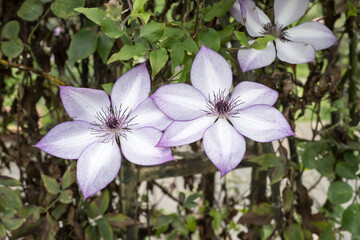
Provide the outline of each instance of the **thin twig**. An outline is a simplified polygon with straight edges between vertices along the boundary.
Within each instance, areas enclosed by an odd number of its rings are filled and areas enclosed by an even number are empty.
[[[8,68],[18,68],[18,69],[34,73],[40,75],[46,79],[50,80],[54,82],[59,85],[66,85],[65,83],[58,78],[51,75],[47,73],[30,67],[25,65],[14,63],[9,62],[5,60],[0,60],[0,64]]]
[[[199,20],[199,10],[200,0],[197,0],[196,15],[195,25],[193,34],[194,38],[196,36]]]

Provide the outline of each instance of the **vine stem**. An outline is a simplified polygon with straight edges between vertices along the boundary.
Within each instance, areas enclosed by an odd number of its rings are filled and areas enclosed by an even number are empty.
[[[355,24],[354,17],[350,17],[348,20],[348,33],[350,41],[349,50],[349,97],[350,117],[354,117],[355,114],[357,109],[357,73],[358,69],[357,64],[357,37]]]
[[[59,85],[66,85],[65,83],[58,78],[47,73],[30,67],[25,65],[9,62],[5,60],[0,60],[0,65],[4,65],[3,66],[9,68],[18,68],[18,69],[34,73],[40,75],[46,79],[54,82]]]
[[[197,0],[196,15],[195,25],[193,34],[194,38],[196,36],[199,20],[199,10],[200,0]]]

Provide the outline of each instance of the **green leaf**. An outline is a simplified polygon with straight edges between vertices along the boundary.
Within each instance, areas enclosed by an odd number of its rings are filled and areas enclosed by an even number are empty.
[[[105,83],[107,84],[103,84],[101,85],[105,92],[109,95],[111,95],[111,93],[114,83]]]
[[[45,3],[53,1],[54,0],[39,0],[44,3]]]
[[[352,188],[349,184],[344,182],[336,181],[331,184],[328,190],[327,196],[328,196],[329,201],[335,204],[340,204],[344,203],[348,201],[352,198],[353,193],[353,189]]]
[[[150,18],[150,13],[144,12],[144,6],[147,1],[148,0],[135,0],[133,6],[133,10],[130,15],[130,21],[139,18],[142,20],[143,24],[146,24]]]
[[[155,42],[160,39],[163,34],[165,25],[164,23],[160,23],[153,21],[152,21],[149,23],[144,25],[140,30],[140,37],[143,37],[151,42]]]
[[[208,31],[203,30],[199,32],[199,36],[198,43],[200,47],[203,43],[206,47],[210,48],[215,51],[218,51],[220,47],[221,41],[220,43],[220,38],[217,32],[213,29],[206,30]]]
[[[72,16],[76,16],[78,14],[73,10],[76,8],[83,7],[85,3],[85,0],[54,0],[56,1],[52,3],[51,8],[52,12],[58,17],[66,19]]]
[[[94,199],[87,207],[87,213],[89,217],[93,219],[100,215],[103,215],[106,211],[109,205],[109,192],[110,191],[106,190],[104,191],[103,191],[102,195],[99,196]]]
[[[275,37],[270,35],[265,35],[267,36],[257,38],[253,44],[252,43],[250,47],[255,49],[257,50],[261,50],[266,48],[268,43],[268,42],[272,41],[276,39]]]
[[[319,142],[308,142],[305,144],[304,145],[305,150],[304,151],[301,158],[304,166],[309,169],[313,169],[316,168],[316,162],[315,158],[319,158],[319,155],[325,151],[326,147],[327,146],[325,142],[321,141]]]
[[[61,192],[58,182],[53,178],[45,175],[43,174],[41,174],[41,177],[45,187],[48,192],[52,194],[57,194]]]
[[[25,221],[25,219],[11,219],[3,217],[1,218],[2,222],[7,230],[13,231],[14,230],[18,229]]]
[[[356,166],[360,163],[360,159],[359,157],[354,155],[354,154],[350,152],[347,152],[344,154],[344,158],[346,162],[352,165]]]
[[[99,8],[84,8],[80,7],[82,8],[75,8],[74,10],[85,15],[86,17],[95,23],[100,26],[105,35],[109,37],[114,39],[119,38],[124,35],[125,31],[119,27],[117,23],[112,20],[111,17],[108,16],[107,12]]]
[[[165,27],[164,30],[163,36],[160,38],[164,38],[166,37],[170,39],[181,39],[185,34],[184,30],[178,28],[172,27]]]
[[[120,60],[120,61],[127,60],[128,60],[136,56],[144,56],[149,49],[150,48],[146,45],[141,43],[138,43],[134,45],[124,45],[120,50],[118,53],[113,54],[107,62],[107,64]]]
[[[324,176],[333,178],[334,176],[333,163],[334,165],[335,160],[334,156],[330,153],[325,156],[321,158],[319,158],[316,162],[316,170]]]
[[[193,208],[199,205],[194,201],[201,196],[201,194],[195,193],[193,194],[191,194],[186,200],[184,204],[185,208],[189,208],[187,209]]]
[[[240,42],[240,44],[248,48],[250,48],[250,46],[248,42],[248,40],[245,33],[244,32],[234,31],[234,33],[236,37]]]
[[[17,12],[17,15],[22,19],[28,21],[33,21],[37,19],[42,15],[43,11],[43,7],[40,1],[38,0],[28,0],[24,1],[20,8]]]
[[[189,39],[184,40],[183,44],[184,50],[185,50],[192,53],[196,54],[199,50],[199,48],[195,41],[193,39],[189,38]]]
[[[267,170],[270,168],[279,166],[285,164],[285,159],[282,157],[277,157],[273,154],[271,153],[267,153],[269,154],[264,154],[254,158],[249,159],[249,161],[257,164],[261,166],[260,170]]]
[[[0,200],[1,198],[0,204],[0,208],[1,210],[1,205],[3,205],[5,209],[13,209],[17,210],[21,208],[22,206],[22,202],[19,196],[19,192],[13,190],[9,188],[0,186]]]
[[[0,185],[7,186],[21,186],[21,182],[19,180],[11,178],[11,177],[4,176],[0,176]]]
[[[57,221],[67,210],[67,205],[63,204],[59,204],[51,213],[51,214]]]
[[[37,206],[31,205],[26,205],[19,209],[19,216],[23,218],[28,218],[32,217],[35,220],[39,219],[40,215],[40,212],[41,208]]]
[[[292,187],[287,185],[285,189],[283,191],[283,198],[284,208],[285,212],[286,212],[290,211],[294,200],[294,194],[291,188]]]
[[[60,199],[59,197],[60,202],[65,203],[63,204],[68,204],[72,202],[72,198],[73,194],[72,190],[64,190],[66,191],[62,191],[60,195]]]
[[[154,229],[159,229],[165,227],[167,228],[164,231],[168,228],[169,225],[172,221],[173,220],[171,216],[167,215],[163,215],[165,216],[160,216],[160,217],[156,219],[154,226],[153,224]]]
[[[1,45],[1,49],[4,55],[8,57],[15,58],[19,56],[22,53],[24,46],[22,42],[19,38],[16,38],[2,43]]]
[[[168,59],[168,55],[166,49],[164,48],[160,48],[160,49],[150,52],[150,62],[152,70],[152,77],[154,77],[165,65]]]
[[[95,52],[97,45],[97,41],[98,37],[95,31],[92,30],[87,28],[84,28],[80,30],[80,31],[73,35],[68,52],[69,60],[72,66],[77,60],[80,60],[88,57]]]
[[[210,9],[206,10],[203,18],[205,22],[209,22],[213,20],[216,17],[220,17],[224,15],[230,10],[233,5],[235,1],[236,0],[221,0],[223,1],[215,2],[213,5]]]
[[[98,236],[96,232],[96,228],[90,225],[85,229],[85,238],[91,240],[97,240],[98,238]]]
[[[176,47],[172,49],[170,49],[171,66],[171,70],[173,74],[175,72],[175,68],[182,63],[183,59],[184,59],[185,53],[183,48],[182,43],[178,43],[180,44]]]
[[[14,20],[5,24],[4,28],[3,26],[1,33],[3,38],[12,39],[17,37],[19,33],[20,29],[20,25],[19,25],[18,21]]]
[[[227,26],[223,29],[224,30],[218,32],[218,33],[220,37],[220,41],[222,46],[224,45],[231,40],[232,36],[232,35],[234,31],[233,31],[235,24],[231,24]]]
[[[101,237],[105,240],[113,240],[113,232],[112,228],[108,222],[103,219],[101,219],[97,221],[98,229],[99,232]]]
[[[220,229],[221,225],[221,216],[220,212],[215,209],[211,209],[209,213],[209,215],[213,218],[211,222],[212,228],[216,231],[218,231]]]
[[[358,167],[356,164],[355,166],[345,162],[341,162],[337,164],[336,167],[335,171],[340,177],[348,179],[355,179],[356,177],[356,172],[358,171]]]
[[[276,183],[281,181],[284,178],[285,174],[285,164],[281,164],[277,166],[272,170],[271,176],[270,185],[272,185]]]
[[[3,224],[0,223],[0,237],[5,237],[6,235],[6,230]]]
[[[284,236],[285,240],[304,240],[304,236],[300,225],[295,223],[291,223],[285,230],[284,232]]]
[[[74,169],[70,167],[68,167],[64,174],[62,178],[62,189],[64,190],[74,183],[76,176],[75,169]]]
[[[194,232],[196,228],[196,220],[194,216],[192,215],[188,215],[187,218],[187,227],[190,232]]]
[[[360,216],[360,204],[351,204],[344,212],[342,218],[342,228],[352,233],[353,235],[358,236],[360,235],[360,220],[359,222]]]
[[[99,54],[104,64],[105,64],[108,59],[110,53],[114,44],[115,40],[115,39],[110,38],[102,33],[100,31],[97,47],[97,51]]]

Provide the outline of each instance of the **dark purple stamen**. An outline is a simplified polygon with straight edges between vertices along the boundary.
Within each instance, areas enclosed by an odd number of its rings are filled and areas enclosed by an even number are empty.
[[[100,135],[99,137],[101,137],[103,142],[109,142],[110,140],[114,141],[121,136],[126,137],[126,133],[131,131],[132,126],[137,124],[132,122],[136,116],[131,116],[132,111],[127,109],[122,110],[121,105],[119,109],[115,108],[113,109],[109,107],[105,109],[102,109],[102,111],[97,113],[95,117],[98,121],[93,123],[94,127],[92,130],[94,133]]]
[[[286,40],[286,34],[283,30],[281,25],[277,24],[267,23],[269,24],[264,25],[263,35],[270,35],[282,40]]]
[[[215,115],[219,117],[228,117],[232,116],[232,117],[237,115],[239,110],[235,109],[241,104],[241,101],[237,98],[231,98],[226,94],[224,89],[223,91],[219,91],[217,94],[213,93],[213,97],[208,99],[207,104],[207,108],[209,109],[205,111],[208,112],[206,113]]]

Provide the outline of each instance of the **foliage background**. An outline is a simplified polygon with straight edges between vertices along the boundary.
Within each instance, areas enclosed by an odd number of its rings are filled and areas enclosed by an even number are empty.
[[[359,0],[316,0],[311,3],[307,14],[295,24],[320,18],[340,39],[332,48],[318,52],[316,62],[296,66],[277,61],[270,66],[243,75],[237,63],[236,54],[240,44],[233,31],[247,32],[243,26],[235,22],[228,12],[234,1],[149,0],[106,1],[100,0],[30,0],[8,1],[0,0],[0,58],[0,109],[0,173],[16,169],[20,170],[18,179],[0,175],[0,239],[112,239],[120,237],[127,239],[165,238],[170,239],[313,239],[316,235],[320,239],[339,239],[345,233],[353,239],[360,239],[359,168],[359,124],[360,117],[358,105],[359,55]],[[295,137],[280,142],[277,150],[270,144],[260,144],[248,141],[247,155],[239,167],[250,167],[252,171],[250,191],[244,198],[238,198],[239,190],[230,187],[226,176],[221,182],[221,193],[224,197],[219,201],[214,199],[214,169],[202,151],[200,142],[193,144],[184,152],[174,149],[182,159],[172,165],[150,168],[140,168],[124,163],[117,179],[97,196],[83,201],[75,178],[76,162],[52,157],[32,147],[55,125],[69,119],[62,106],[57,85],[110,89],[118,77],[138,63],[146,60],[152,77],[152,90],[173,82],[189,82],[191,64],[202,43],[225,56],[231,65],[234,75],[234,84],[244,80],[260,82],[278,91],[280,95],[277,105],[295,130],[298,121],[310,121],[314,123],[312,141]],[[326,204],[312,210],[313,202],[301,180],[302,173],[313,168],[324,178],[330,182]],[[168,214],[150,202],[148,195],[157,187],[179,204],[175,213]],[[176,175],[184,176],[186,193],[175,196],[155,180]],[[257,0],[257,4],[272,17],[273,0]],[[146,181],[146,194],[140,195],[136,191],[141,181]],[[196,183],[194,173],[201,173],[200,183]],[[240,221],[233,220],[241,214]]]

